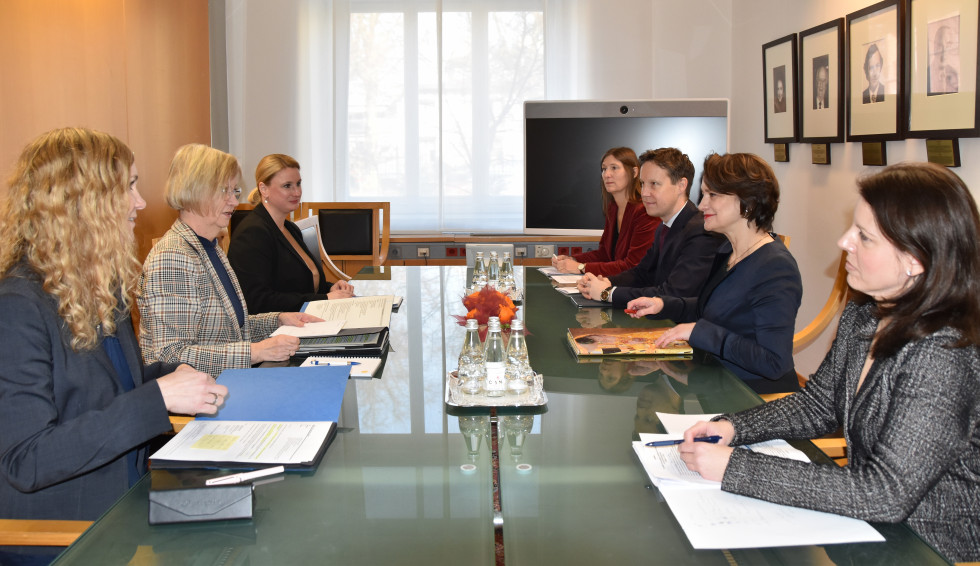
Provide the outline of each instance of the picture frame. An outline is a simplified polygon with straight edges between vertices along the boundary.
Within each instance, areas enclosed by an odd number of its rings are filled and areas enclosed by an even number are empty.
[[[798,105],[797,86],[798,82],[797,71],[797,34],[792,34],[762,45],[763,63],[763,94],[765,130],[765,143],[790,143],[798,140]],[[780,83],[782,87],[782,97],[780,97]]]
[[[907,24],[905,30],[908,67],[906,91],[907,136],[915,138],[957,137],[977,137],[980,133],[980,100],[977,96],[977,78],[980,71],[980,61],[978,3],[974,0],[906,0]]]
[[[903,139],[905,134],[904,121],[905,106],[904,101],[905,72],[904,55],[904,26],[905,0],[885,0],[846,16],[846,109],[847,141],[886,141]]]
[[[844,18],[839,18],[799,33],[799,76],[801,142],[814,144],[837,143],[844,141]]]

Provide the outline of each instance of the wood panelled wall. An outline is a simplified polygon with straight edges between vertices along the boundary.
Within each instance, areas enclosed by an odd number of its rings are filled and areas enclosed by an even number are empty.
[[[136,231],[141,260],[149,250],[152,239],[163,234],[177,215],[163,200],[163,190],[171,159],[177,147],[190,142],[210,143],[208,0],[2,0],[4,33],[0,34],[0,165],[4,194],[11,169],[24,145],[39,134],[57,127],[83,126],[106,131],[125,141],[135,152],[142,194],[149,205],[138,217]]]

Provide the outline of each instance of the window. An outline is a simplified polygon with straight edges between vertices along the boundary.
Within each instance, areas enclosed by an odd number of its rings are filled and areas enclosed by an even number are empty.
[[[539,2],[478,0],[457,2],[381,2],[374,0],[350,0],[348,14],[334,14],[334,36],[349,38],[345,45],[337,45],[335,56],[338,63],[337,91],[335,107],[338,178],[337,197],[342,200],[391,201],[392,229],[402,231],[521,231],[523,227],[523,101],[545,99],[544,44],[544,12]]]

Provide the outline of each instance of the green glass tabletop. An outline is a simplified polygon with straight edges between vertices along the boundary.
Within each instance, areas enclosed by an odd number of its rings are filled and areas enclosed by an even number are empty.
[[[252,521],[158,526],[147,525],[148,478],[142,480],[57,559],[56,564],[247,564],[251,566],[295,564],[688,564],[942,564],[947,563],[903,525],[875,525],[888,539],[886,543],[721,551],[695,551],[633,455],[630,443],[638,432],[661,432],[655,412],[706,413],[739,410],[762,402],[748,387],[718,365],[698,362],[613,361],[578,363],[565,344],[568,327],[647,325],[611,308],[580,311],[535,269],[516,270],[525,297],[518,314],[525,321],[531,364],[543,377],[549,403],[533,409],[471,410],[448,407],[444,402],[446,374],[455,367],[464,331],[453,316],[466,314],[462,302],[469,272],[462,267],[392,267],[367,269],[353,281],[357,294],[402,294],[404,303],[391,319],[391,348],[379,378],[349,380],[336,438],[315,473],[290,474],[255,488],[255,513]],[[827,460],[810,443],[797,444],[815,459]]]

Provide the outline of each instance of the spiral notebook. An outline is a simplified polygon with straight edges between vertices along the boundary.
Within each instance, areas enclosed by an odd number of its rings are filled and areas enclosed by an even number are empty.
[[[310,356],[300,366],[340,366],[347,365],[351,366],[350,377],[374,377],[381,363],[381,357],[348,357],[326,356]]]

